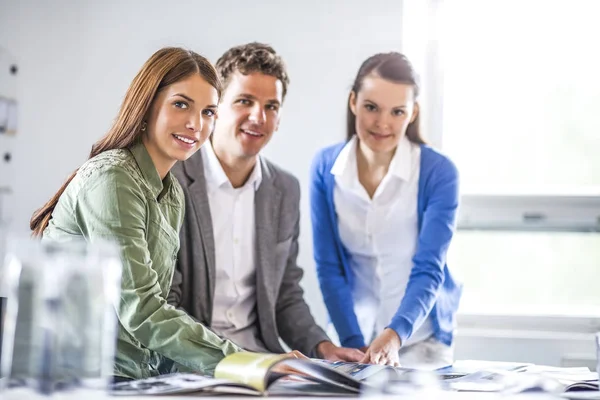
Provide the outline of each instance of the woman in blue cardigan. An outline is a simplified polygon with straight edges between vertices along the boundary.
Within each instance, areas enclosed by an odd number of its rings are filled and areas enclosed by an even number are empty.
[[[452,344],[456,313],[462,288],[452,275],[446,264],[446,254],[454,232],[459,197],[457,168],[449,159],[426,144],[419,132],[418,86],[415,72],[406,57],[397,52],[371,56],[360,67],[349,96],[347,123],[347,141],[321,150],[315,157],[311,170],[311,211],[315,257],[320,285],[326,306],[342,346],[358,348],[365,352],[363,362],[407,366],[442,366],[453,362]]]

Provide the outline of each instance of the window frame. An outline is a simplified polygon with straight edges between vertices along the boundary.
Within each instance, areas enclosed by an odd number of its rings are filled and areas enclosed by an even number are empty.
[[[486,231],[545,232],[600,232],[600,193],[586,194],[550,195],[508,194],[469,194],[462,194],[457,224],[457,231],[480,230]],[[403,31],[402,50],[416,66],[421,75],[421,88],[420,107],[424,115],[421,120],[422,126],[430,143],[435,147],[443,150],[444,96],[444,69],[440,37],[440,28],[443,24],[444,5],[447,0],[427,0],[423,1],[405,0],[403,4]],[[508,330],[570,332],[586,334],[600,330],[600,310],[596,313],[584,316],[574,313],[554,315],[550,313],[520,314],[516,311],[504,312],[500,314],[493,312],[464,312],[459,309],[458,319],[462,326],[469,329],[475,327],[494,330]],[[410,37],[419,37],[420,46],[411,46]]]

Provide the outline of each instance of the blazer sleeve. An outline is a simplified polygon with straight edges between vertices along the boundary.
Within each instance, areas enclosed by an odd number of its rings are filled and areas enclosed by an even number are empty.
[[[309,308],[304,299],[304,293],[300,283],[303,276],[303,271],[297,264],[297,260],[299,249],[298,241],[300,229],[300,215],[299,210],[300,204],[300,190],[298,181],[294,179],[294,190],[289,190],[283,195],[289,199],[283,201],[289,201],[294,203],[293,209],[297,211],[295,219],[292,238],[276,305],[276,320],[277,328],[281,337],[287,345],[312,357],[317,357],[316,348],[319,343],[330,340],[322,328],[318,326],[311,313]]]
[[[315,158],[311,167],[310,190],[311,217],[313,233],[313,248],[319,282],[324,301],[331,320],[338,334],[342,347],[359,348],[365,346],[365,341],[360,329],[357,318],[355,314],[350,285],[343,266],[342,256],[339,252],[336,241],[340,240],[337,236],[330,217],[331,210],[327,200],[327,188],[323,174],[328,173],[324,159],[324,153],[320,152]]]
[[[459,203],[459,178],[457,169],[451,161],[444,157],[433,167],[431,179],[424,188],[430,194],[424,208],[416,253],[412,259],[413,265],[405,294],[396,313],[388,326],[397,332],[403,344],[424,321],[431,311],[437,298],[438,293],[444,282],[444,268],[446,264],[446,254],[455,230],[457,212]]]

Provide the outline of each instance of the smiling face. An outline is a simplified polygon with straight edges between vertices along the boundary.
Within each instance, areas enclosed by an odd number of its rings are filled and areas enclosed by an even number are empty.
[[[364,78],[361,89],[358,93],[351,92],[349,102],[351,111],[356,117],[356,132],[361,144],[366,145],[372,152],[391,152],[396,148],[401,138],[405,135],[408,125],[416,118],[418,111],[418,105],[415,101],[414,87],[410,84],[398,83],[386,80],[375,75],[371,75]]]
[[[256,157],[270,140],[274,132],[278,129],[283,95],[283,84],[277,77],[256,72],[245,75],[236,70],[231,76],[219,106],[219,118],[212,140],[214,149],[218,154],[225,152],[231,158],[248,160]]]
[[[218,94],[217,90],[196,73],[184,79],[166,87],[157,94],[146,117],[147,126],[143,141],[162,179],[177,161],[184,161],[197,151],[213,131],[216,118],[218,99]]]

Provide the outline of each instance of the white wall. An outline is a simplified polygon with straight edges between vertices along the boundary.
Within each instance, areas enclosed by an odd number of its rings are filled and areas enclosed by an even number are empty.
[[[93,142],[106,131],[115,115],[128,84],[144,61],[158,48],[168,45],[187,46],[214,61],[229,47],[251,41],[270,42],[288,63],[291,82],[280,129],[264,153],[299,178],[303,188],[300,263],[305,269],[306,298],[319,323],[324,324],[326,317],[314,270],[308,203],[308,169],[313,155],[318,148],[343,139],[346,97],[354,75],[365,58],[376,52],[401,49],[401,0],[268,0],[249,2],[237,0],[128,1],[0,0],[0,46],[10,51],[19,63],[18,95],[21,103],[20,132],[14,148],[14,195],[9,205],[13,230],[27,233],[29,218],[58,188],[66,177],[85,160]]]
[[[85,160],[93,142],[103,135],[116,113],[127,86],[143,62],[160,46],[173,45],[189,47],[215,61],[228,47],[256,40],[272,44],[288,63],[291,83],[280,130],[266,149],[264,154],[299,177],[303,188],[300,263],[305,269],[306,299],[320,324],[325,324],[326,316],[315,276],[308,205],[308,169],[312,156],[318,148],[343,139],[346,95],[359,65],[368,56],[378,51],[400,50],[402,33],[413,32],[406,38],[414,40],[423,36],[420,18],[410,18],[415,26],[405,31],[401,24],[402,0],[267,0],[251,2],[236,0],[185,0],[168,3],[156,0],[134,1],[0,0],[0,46],[11,53],[19,63],[18,96],[21,103],[20,132],[14,145],[14,193],[8,206],[13,230],[27,233],[29,218],[58,188],[68,174]],[[591,336],[594,327],[566,329],[547,335],[529,327],[517,331],[477,329],[471,321],[462,319],[456,344],[457,358],[514,360],[567,365],[585,362],[593,351]],[[418,45],[413,51],[407,46],[410,57],[425,50]],[[440,142],[434,131],[428,135],[436,143]],[[576,337],[569,332],[586,332]],[[418,68],[422,60],[414,59]],[[502,327],[513,325],[503,321]]]

